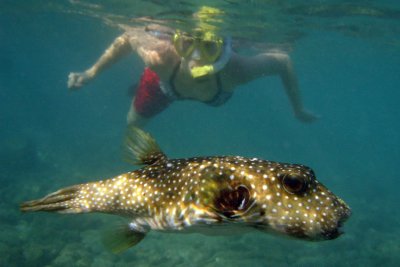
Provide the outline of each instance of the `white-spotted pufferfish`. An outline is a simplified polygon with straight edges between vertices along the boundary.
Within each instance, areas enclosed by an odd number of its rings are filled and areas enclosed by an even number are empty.
[[[110,242],[114,252],[120,252],[140,242],[149,230],[166,231],[199,232],[217,234],[223,229],[234,232],[254,229],[262,231],[278,233],[297,238],[311,240],[325,240],[337,238],[341,233],[340,226],[351,215],[351,210],[344,202],[316,180],[313,170],[303,165],[281,163],[252,158],[232,156],[199,157],[184,159],[168,159],[150,135],[136,128],[130,128],[125,143],[127,154],[131,160],[135,159],[146,166],[140,169],[105,180],[76,185],[59,190],[40,199],[22,203],[20,209],[25,212],[40,211],[67,213],[80,213],[99,212],[127,217],[132,221],[115,233]]]

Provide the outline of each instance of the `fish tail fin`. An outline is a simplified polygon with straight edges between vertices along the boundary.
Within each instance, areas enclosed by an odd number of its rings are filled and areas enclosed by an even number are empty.
[[[138,128],[130,125],[127,129],[126,135],[124,143],[124,158],[127,162],[135,164],[135,165],[140,164],[150,165],[167,159],[166,155],[162,152],[157,143],[152,136],[148,133]]]
[[[102,242],[107,249],[116,254],[122,253],[131,247],[135,246],[137,244],[145,237],[146,233],[145,231],[140,231],[137,229],[132,228],[131,224],[121,224],[114,228],[103,231],[102,236]]]
[[[49,212],[70,213],[77,213],[86,212],[82,208],[78,207],[75,200],[79,193],[80,185],[77,185],[69,187],[57,191],[46,196],[40,199],[25,202],[20,205],[20,210],[23,212],[30,212],[45,211]]]
[[[75,185],[61,189],[40,199],[25,202],[20,205],[20,210],[23,212],[31,212],[42,211],[64,213],[81,213],[98,212],[112,214],[119,214],[122,212],[127,212],[126,207],[121,199],[124,197],[122,191],[126,193],[127,184],[129,183],[130,173],[126,173],[110,179],[82,184]]]

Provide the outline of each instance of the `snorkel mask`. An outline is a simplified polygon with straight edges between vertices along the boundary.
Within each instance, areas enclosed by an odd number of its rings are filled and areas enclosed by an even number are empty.
[[[196,78],[215,73],[221,70],[229,60],[231,55],[231,38],[222,38],[216,35],[212,32],[206,32],[196,31],[193,36],[177,31],[173,38],[173,42],[176,52],[182,57],[186,59],[190,58],[196,50],[202,60],[207,64],[205,65],[191,68],[190,71],[192,76]]]
[[[217,8],[203,6],[194,14],[195,18],[198,22],[194,33],[191,35],[176,31],[173,37],[173,43],[176,51],[183,59],[190,59],[199,58],[205,65],[190,68],[190,71],[193,78],[197,78],[218,72],[227,64],[231,56],[231,38],[223,38],[217,35],[218,27],[215,25],[224,21],[220,17],[225,13]]]

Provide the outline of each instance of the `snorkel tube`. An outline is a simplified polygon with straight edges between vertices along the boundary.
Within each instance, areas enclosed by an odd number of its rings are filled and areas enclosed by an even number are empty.
[[[230,37],[226,37],[225,39],[224,37],[224,44],[222,53],[218,59],[217,61],[212,64],[210,64],[198,67],[194,67],[190,69],[191,74],[193,78],[197,78],[216,73],[220,71],[227,63],[230,60],[232,52],[231,39]]]

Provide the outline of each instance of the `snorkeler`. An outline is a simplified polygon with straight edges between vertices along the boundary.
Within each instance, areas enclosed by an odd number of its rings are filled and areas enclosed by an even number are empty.
[[[311,122],[316,120],[316,116],[304,109],[301,99],[296,76],[289,56],[284,52],[272,51],[259,54],[255,56],[242,56],[232,51],[231,37],[221,37],[210,27],[205,27],[200,18],[199,27],[195,28],[191,34],[159,25],[149,25],[145,27],[132,27],[124,26],[125,32],[115,40],[93,66],[80,73],[73,72],[69,74],[68,87],[73,90],[78,89],[93,79],[104,70],[120,59],[134,52],[138,54],[145,64],[145,68],[139,83],[127,117],[128,124],[132,125],[141,126],[150,118],[167,108],[173,101],[186,99],[195,100],[214,106],[219,106],[225,103],[232,95],[235,88],[258,78],[274,75],[279,75],[294,111],[296,118],[303,122]],[[207,7],[203,7],[198,14],[208,14],[220,11]]]

